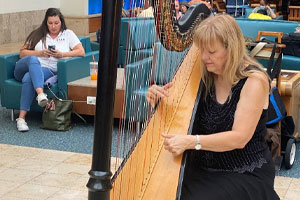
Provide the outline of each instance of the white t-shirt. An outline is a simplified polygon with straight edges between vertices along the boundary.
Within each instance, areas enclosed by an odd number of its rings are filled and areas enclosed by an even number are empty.
[[[66,31],[60,32],[58,36],[54,39],[51,38],[49,34],[47,34],[46,39],[46,50],[48,47],[48,45],[55,45],[55,49],[56,49],[62,52],[67,52],[71,51],[74,47],[80,43],[80,41],[73,31],[68,29]],[[55,72],[57,71],[57,63],[58,59],[54,57],[48,57],[50,58],[42,57],[38,57],[38,61],[39,60],[42,67],[45,67],[50,69]],[[35,50],[39,51],[45,49],[45,47],[42,43],[42,39],[35,45]]]
[[[154,17],[153,13],[154,11],[153,12],[153,8],[151,5],[150,7],[142,11],[138,16],[139,17]]]

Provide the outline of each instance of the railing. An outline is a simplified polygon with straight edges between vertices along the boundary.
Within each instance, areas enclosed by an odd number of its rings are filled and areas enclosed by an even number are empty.
[[[300,6],[289,6],[289,11],[288,20],[291,21],[300,21]]]

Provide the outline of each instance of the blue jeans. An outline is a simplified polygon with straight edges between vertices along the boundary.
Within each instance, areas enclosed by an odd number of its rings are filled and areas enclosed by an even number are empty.
[[[35,89],[38,88],[44,88],[44,83],[47,79],[56,74],[56,73],[47,68],[43,67],[41,67],[40,63],[36,56],[26,56],[17,61],[14,72],[15,79],[21,82],[22,82],[22,89],[20,103],[20,110],[22,110],[29,111],[33,100],[35,96]]]

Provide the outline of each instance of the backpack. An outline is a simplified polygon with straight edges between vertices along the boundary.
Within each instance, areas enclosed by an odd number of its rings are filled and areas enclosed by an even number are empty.
[[[284,55],[288,55],[300,57],[300,33],[291,33],[287,34],[284,34],[282,38],[282,43],[286,45],[286,48],[283,48],[283,53]]]

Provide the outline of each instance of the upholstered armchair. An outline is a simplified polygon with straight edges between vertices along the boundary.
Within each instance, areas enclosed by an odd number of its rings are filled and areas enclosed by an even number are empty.
[[[153,46],[157,38],[155,29],[154,18],[152,17],[131,17],[129,18],[121,18],[120,37],[120,43],[118,53],[118,65],[122,67],[128,64],[140,61],[153,55]],[[92,50],[99,50],[99,42],[91,42]]]
[[[93,59],[93,55],[96,60],[100,59],[99,58],[99,51],[91,51],[91,46],[89,37],[79,37],[80,40],[85,50],[85,57],[75,57],[63,59],[59,59],[57,66],[58,66],[57,83],[54,83],[51,87],[51,89],[58,97],[67,98],[63,96],[68,93],[67,83],[88,76],[89,76],[89,64]],[[0,78],[1,100],[1,106],[11,110],[12,115],[11,116],[13,121],[14,118],[14,110],[19,110],[21,93],[22,83],[14,79],[14,72],[15,64],[19,59],[19,53],[12,53],[14,54],[0,55]],[[34,100],[31,106],[31,111],[44,111]],[[49,89],[45,88],[45,92],[51,99],[53,96]]]

